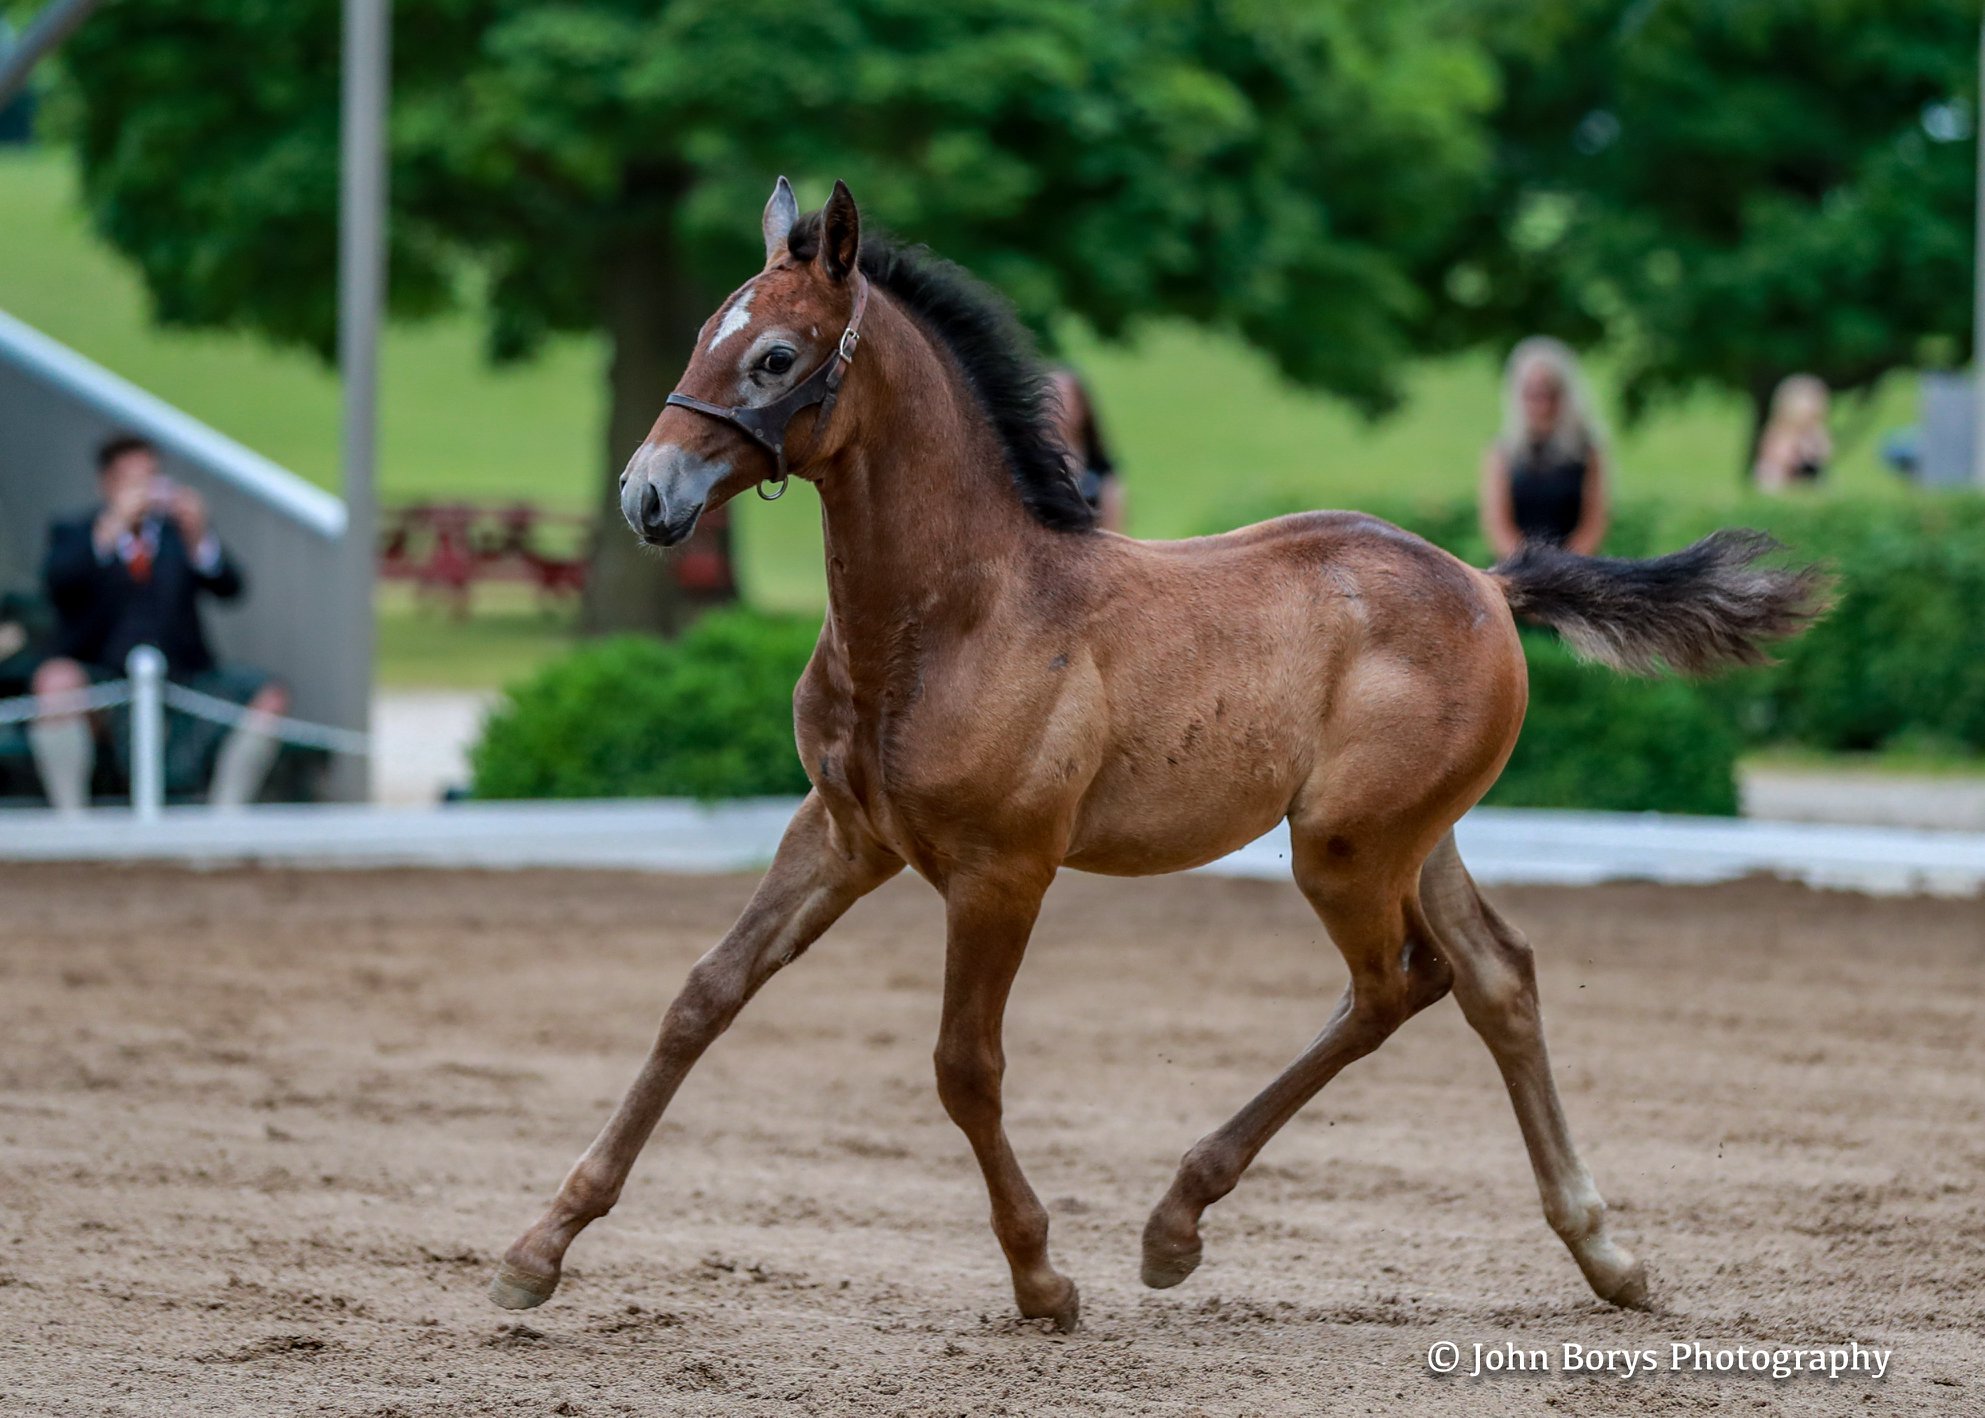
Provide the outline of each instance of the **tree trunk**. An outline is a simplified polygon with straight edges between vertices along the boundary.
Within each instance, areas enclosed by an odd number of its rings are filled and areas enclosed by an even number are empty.
[[[706,607],[736,599],[731,567],[728,519],[723,511],[705,516],[688,543],[665,554],[639,544],[621,516],[618,479],[632,454],[649,433],[685,363],[707,310],[706,301],[686,278],[666,239],[632,244],[609,258],[602,276],[604,325],[610,342],[609,399],[596,533],[581,610],[581,629],[586,635],[638,631],[673,636]]]

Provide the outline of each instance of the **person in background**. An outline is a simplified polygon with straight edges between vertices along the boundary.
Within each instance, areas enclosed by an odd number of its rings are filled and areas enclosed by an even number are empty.
[[[1584,555],[1598,554],[1608,526],[1605,456],[1599,430],[1573,353],[1558,340],[1534,336],[1516,346],[1506,365],[1504,427],[1483,458],[1479,492],[1480,523],[1497,558],[1509,556],[1526,542],[1542,543]]]
[[[1753,481],[1760,490],[1776,492],[1797,485],[1818,482],[1832,456],[1833,448],[1828,426],[1831,394],[1823,380],[1809,374],[1794,374],[1784,379],[1775,390],[1766,427],[1761,434],[1753,470]]]
[[[203,594],[227,601],[243,594],[243,579],[217,538],[200,495],[162,475],[157,448],[142,438],[123,434],[105,443],[97,453],[99,503],[93,510],[51,526],[43,575],[47,595],[56,612],[54,654],[34,671],[33,692],[54,701],[29,730],[32,752],[47,798],[58,811],[75,812],[87,806],[95,749],[91,724],[83,714],[61,712],[61,697],[86,690],[92,682],[124,678],[126,657],[136,645],[151,644],[164,655],[169,679],[247,707],[255,714],[230,731],[181,715],[171,716],[165,749],[168,791],[196,790],[212,761],[211,801],[217,806],[236,807],[255,798],[279,748],[266,719],[288,711],[286,690],[256,669],[218,664],[209,647],[198,605]],[[115,735],[119,756],[128,753],[128,735]]]
[[[1125,526],[1125,498],[1121,477],[1103,439],[1091,399],[1079,376],[1071,369],[1059,366],[1050,372],[1057,432],[1069,454],[1070,466],[1083,497],[1097,513],[1097,525],[1107,531],[1122,532]]]

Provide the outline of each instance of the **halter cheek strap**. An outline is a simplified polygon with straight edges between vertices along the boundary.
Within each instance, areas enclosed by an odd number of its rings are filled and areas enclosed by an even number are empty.
[[[860,340],[860,329],[868,297],[868,281],[857,271],[851,315],[832,356],[780,398],[764,405],[718,405],[678,392],[669,393],[665,404],[683,407],[734,426],[773,455],[777,469],[774,478],[758,486],[759,497],[771,501],[784,494],[789,476],[784,441],[790,422],[804,408],[820,406],[808,451],[818,444]]]

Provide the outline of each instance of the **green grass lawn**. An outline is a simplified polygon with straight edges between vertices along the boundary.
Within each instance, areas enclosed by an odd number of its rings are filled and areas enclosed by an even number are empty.
[[[1887,747],[1863,753],[1835,753],[1789,746],[1779,746],[1747,752],[1742,761],[1746,767],[1791,772],[1821,772],[1837,775],[1863,775],[1882,778],[1985,779],[1985,757],[1956,748]]]
[[[272,348],[242,334],[158,330],[149,323],[149,302],[134,270],[89,232],[66,156],[53,152],[0,149],[0,307],[320,486],[336,489],[338,478],[338,382],[333,371],[309,354]],[[474,322],[458,319],[393,330],[382,355],[381,495],[394,502],[441,496],[529,497],[574,510],[584,504],[590,485],[602,399],[598,349],[589,341],[561,341],[534,367],[498,372],[481,362]]]
[[[383,687],[478,690],[511,683],[527,675],[572,643],[574,618],[570,604],[545,606],[527,586],[500,582],[479,588],[471,615],[459,619],[445,603],[418,600],[409,585],[382,586],[377,603],[376,677]]]
[[[1319,507],[1470,491],[1480,450],[1498,425],[1498,363],[1487,355],[1425,363],[1412,372],[1407,407],[1385,422],[1367,425],[1334,401],[1287,387],[1262,360],[1229,338],[1160,323],[1125,348],[1074,338],[1069,353],[1088,374],[1127,477],[1133,532],[1154,538],[1192,534],[1270,496]],[[325,488],[337,487],[337,380],[309,355],[273,350],[245,335],[159,331],[149,323],[146,296],[132,271],[88,232],[66,156],[50,151],[0,150],[0,307]],[[584,510],[599,472],[604,350],[596,338],[559,340],[531,367],[495,372],[482,361],[477,323],[467,315],[391,331],[384,350],[380,490],[389,503],[436,497],[535,500],[555,509]],[[498,601],[468,626],[413,614],[393,597],[382,602],[382,681],[389,683],[496,683],[557,648],[560,625]],[[1663,412],[1616,439],[1615,486],[1621,497],[1720,500],[1736,496],[1746,413],[1736,400],[1705,395]],[[780,609],[817,607],[823,596],[818,519],[810,491],[770,504],[744,498],[738,519],[741,578],[751,599]],[[1834,486],[1868,492],[1892,483],[1875,458],[1873,432],[1915,419],[1914,381],[1897,378],[1882,390],[1873,409],[1841,419],[1868,432],[1843,448]]]

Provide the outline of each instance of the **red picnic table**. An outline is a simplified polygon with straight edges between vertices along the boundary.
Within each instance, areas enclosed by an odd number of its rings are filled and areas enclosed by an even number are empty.
[[[541,599],[554,600],[582,592],[596,526],[590,517],[544,510],[530,503],[486,504],[436,502],[411,504],[387,510],[382,517],[379,572],[384,579],[412,582],[420,594],[451,597],[457,616],[466,616],[474,585],[487,580],[534,585]],[[691,592],[720,592],[732,586],[729,565],[718,542],[700,527],[697,535],[668,561],[680,586]],[[721,512],[709,520],[713,528],[721,519]]]

